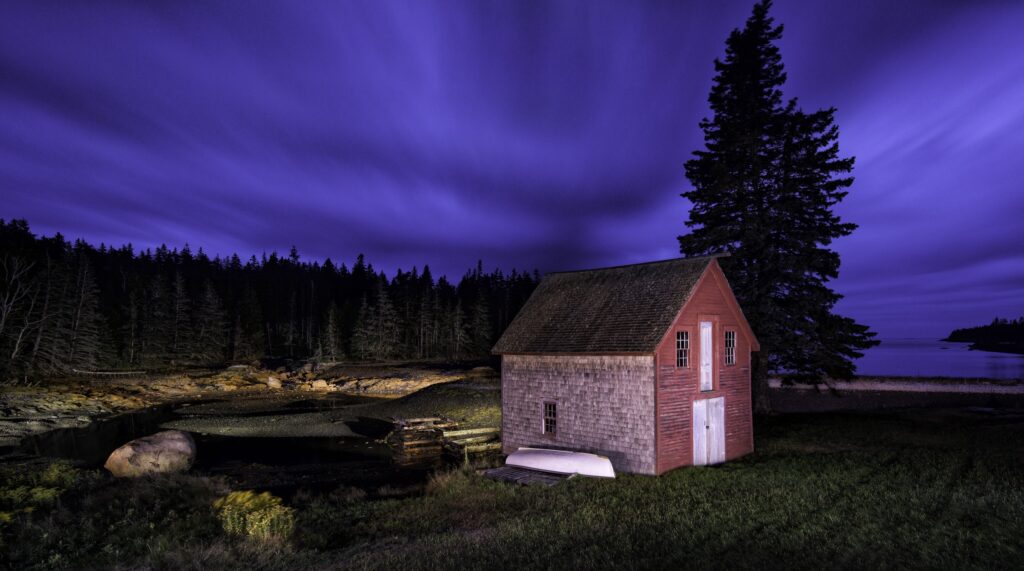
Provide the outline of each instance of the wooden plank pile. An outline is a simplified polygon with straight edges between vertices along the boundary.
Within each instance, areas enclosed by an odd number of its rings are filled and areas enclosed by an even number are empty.
[[[438,460],[443,452],[443,429],[448,428],[456,428],[458,423],[444,417],[433,417],[406,419],[394,419],[395,429],[387,436],[386,441],[394,451],[395,462],[401,465],[410,465],[427,463]]]
[[[458,423],[443,416],[408,419],[393,419],[395,429],[387,436],[386,441],[394,451],[396,463],[404,465],[422,464],[438,460],[444,454],[457,458],[466,458],[470,455],[501,450],[500,429],[494,428],[458,429]]]
[[[449,430],[443,432],[444,451],[455,458],[465,458],[469,455],[490,452],[497,452],[501,450],[500,433],[500,428],[476,428],[478,429]]]

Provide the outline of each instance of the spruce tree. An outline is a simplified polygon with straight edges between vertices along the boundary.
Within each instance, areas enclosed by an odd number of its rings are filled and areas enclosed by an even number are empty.
[[[465,313],[463,309],[461,300],[457,300],[453,306],[449,320],[449,357],[458,360],[464,358],[468,352],[470,340],[467,330],[467,325]]]
[[[184,277],[181,272],[176,272],[170,294],[170,327],[171,343],[170,352],[173,357],[171,363],[174,364],[176,359],[190,355],[194,340],[191,324],[191,302]]]
[[[860,351],[877,344],[867,327],[832,312],[840,297],[826,283],[839,275],[839,254],[828,248],[835,239],[850,234],[857,225],[841,222],[831,209],[847,195],[854,159],[839,156],[838,129],[834,122],[834,108],[807,113],[799,109],[795,98],[784,103],[781,89],[786,79],[777,43],[784,29],[769,16],[771,0],[758,1],[744,28],[735,30],[727,37],[725,60],[715,60],[716,76],[708,99],[714,117],[700,121],[706,146],[684,165],[693,189],[682,194],[693,203],[686,224],[691,232],[679,238],[681,251],[688,256],[724,252],[731,255],[719,261],[762,346],[754,364],[754,407],[761,412],[768,411],[767,382],[768,373],[790,373],[814,377],[849,378],[855,371],[852,360],[861,355]]]
[[[434,293],[430,290],[425,290],[421,295],[419,315],[418,332],[418,339],[416,356],[421,359],[434,355],[434,349],[436,334],[436,321]]]
[[[226,352],[228,328],[227,316],[219,295],[211,282],[207,280],[204,284],[203,293],[197,308],[195,320],[195,337],[196,341],[193,357],[203,363],[215,363],[223,361]]]
[[[74,286],[65,302],[64,309],[67,315],[65,320],[66,352],[63,361],[66,366],[73,369],[87,370],[94,369],[100,361],[103,347],[101,335],[102,317],[99,308],[99,292],[91,265],[85,255],[76,256]]]
[[[383,360],[393,357],[398,347],[399,333],[399,327],[398,316],[386,287],[387,281],[382,277],[378,280],[377,301],[375,308],[375,316],[373,321],[374,357],[379,360]]]
[[[341,333],[340,312],[336,303],[331,303],[328,308],[326,315],[324,319],[319,342],[321,356],[330,362],[336,362],[342,359],[343,353],[341,341]]]
[[[367,297],[364,295],[361,302],[352,337],[351,343],[353,356],[359,359],[371,359],[373,356],[373,345],[372,341],[373,333],[372,315],[373,310]]]
[[[490,306],[482,290],[478,293],[472,308],[470,327],[472,334],[472,344],[473,352],[478,355],[487,355],[493,343],[490,319]]]
[[[125,304],[124,312],[126,317],[121,334],[123,345],[123,358],[126,364],[130,366],[136,363],[140,350],[141,344],[142,316],[144,315],[141,290],[133,289],[127,297]]]
[[[245,284],[237,310],[232,335],[232,359],[236,361],[242,361],[258,359],[266,354],[266,339],[264,333],[264,318],[259,298],[252,287]]]
[[[364,359],[468,357],[483,352],[533,290],[540,276],[512,272],[507,278],[500,272],[485,276],[480,263],[457,285],[440,276],[435,282],[430,270],[399,272],[390,282],[360,255],[351,271],[343,264],[304,262],[295,255],[284,258],[274,253],[242,263],[240,256],[210,259],[201,249],[194,256],[188,246],[173,250],[165,246],[136,253],[131,245],[115,248],[68,242],[63,236],[35,237],[25,221],[0,221],[0,381],[23,382],[68,373],[69,369],[125,368],[150,370],[223,360],[250,361],[272,354],[339,359],[358,351]]]

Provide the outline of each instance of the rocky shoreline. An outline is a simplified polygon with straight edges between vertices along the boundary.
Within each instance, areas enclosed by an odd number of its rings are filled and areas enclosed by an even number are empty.
[[[219,371],[190,374],[186,373],[153,378],[109,379],[65,378],[30,387],[5,387],[0,394],[0,447],[15,447],[26,436],[55,429],[83,427],[95,420],[116,414],[171,402],[211,399],[294,394],[298,392],[346,394],[390,398],[400,397],[438,383],[445,383],[474,376],[489,376],[495,374],[492,369],[448,370],[405,365],[389,366],[338,365],[320,368],[306,365],[291,371],[283,367],[272,370],[248,366],[235,366]]]

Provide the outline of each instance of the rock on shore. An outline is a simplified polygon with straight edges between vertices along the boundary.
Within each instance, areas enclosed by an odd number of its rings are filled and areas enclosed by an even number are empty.
[[[196,444],[188,433],[176,430],[167,430],[145,437],[130,441],[113,452],[103,466],[116,477],[134,477],[159,473],[185,472],[192,466],[196,455]]]

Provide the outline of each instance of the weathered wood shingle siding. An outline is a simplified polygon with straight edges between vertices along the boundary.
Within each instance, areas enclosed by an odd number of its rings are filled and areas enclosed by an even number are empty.
[[[597,453],[609,457],[617,471],[652,474],[656,472],[654,444],[654,355],[632,356],[574,356],[505,354],[502,360],[503,449],[507,455],[524,446],[560,448]],[[558,426],[555,436],[542,433],[543,405],[545,401],[558,403]]]
[[[725,396],[726,459],[730,460],[753,452],[753,435],[750,378],[750,353],[752,340],[746,333],[733,300],[727,296],[728,285],[716,263],[705,275],[657,349],[657,474],[682,466],[693,465],[693,400]],[[715,372],[714,391],[699,391],[700,321],[713,321],[713,368]],[[690,331],[690,362],[687,368],[676,368],[676,331]],[[736,331],[736,364],[725,365],[724,334],[726,330]]]

